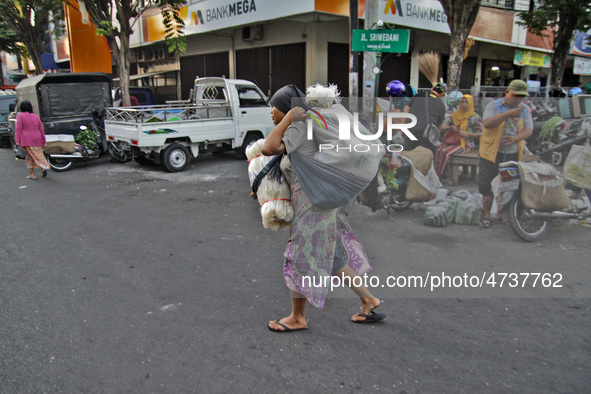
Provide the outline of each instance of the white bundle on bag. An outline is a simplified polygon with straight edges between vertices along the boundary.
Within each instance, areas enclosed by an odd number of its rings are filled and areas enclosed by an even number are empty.
[[[260,208],[264,228],[269,228],[276,231],[290,227],[293,216],[293,210],[291,204],[289,184],[282,178],[279,180],[272,176],[266,175],[261,181],[256,193]],[[261,153],[264,142],[264,140],[260,139],[246,149],[246,154],[249,161],[249,177],[251,186],[260,172],[273,157],[265,156]]]
[[[271,156],[266,156],[262,155],[262,148],[264,143],[264,139],[259,139],[254,143],[247,147],[245,152],[247,159],[249,163],[248,171],[250,183],[251,187],[254,181],[254,180],[259,173],[272,158]]]

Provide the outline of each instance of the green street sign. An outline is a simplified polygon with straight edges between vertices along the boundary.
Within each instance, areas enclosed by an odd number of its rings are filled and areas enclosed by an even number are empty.
[[[402,53],[409,53],[409,43],[410,31],[407,29],[392,29],[390,30],[353,30],[352,43],[352,50],[360,52],[379,52]]]

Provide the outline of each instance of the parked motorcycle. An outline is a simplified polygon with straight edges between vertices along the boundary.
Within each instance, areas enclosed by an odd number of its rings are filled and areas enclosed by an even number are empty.
[[[543,238],[546,234],[549,228],[548,221],[552,219],[577,219],[581,220],[591,216],[591,207],[585,191],[572,185],[568,184],[566,190],[570,203],[569,207],[563,210],[550,212],[537,210],[526,207],[522,199],[521,186],[522,188],[520,171],[516,162],[512,161],[499,164],[499,175],[501,180],[497,190],[500,195],[501,205],[503,205],[507,211],[507,217],[511,228],[517,236],[526,241],[531,242],[537,241]]]
[[[107,151],[110,157],[117,162],[124,163],[130,160],[131,158],[129,154],[130,150],[120,145],[120,143],[113,141],[108,141]],[[151,163],[151,159],[145,158],[146,161],[145,164]],[[139,159],[143,159],[140,157],[136,157],[136,162],[138,158]]]
[[[405,197],[409,179],[411,175],[411,165],[404,157],[400,157],[400,167],[396,168],[395,172],[385,163],[382,164],[385,176],[382,176],[383,182],[377,176],[360,195],[357,199],[358,202],[370,208],[375,212],[381,209],[385,209],[391,218],[396,211],[402,211],[410,207],[413,202],[406,199]]]
[[[393,154],[387,154],[382,160],[379,174],[357,198],[358,202],[372,209],[373,213],[384,208],[388,213],[389,217],[393,217],[394,212],[402,211],[410,207],[414,201],[406,199],[407,190],[412,173],[412,165],[404,156],[395,153]],[[418,138],[418,146],[425,151],[428,149],[430,156],[429,162],[432,163],[432,152],[441,142],[441,135],[437,127],[433,124],[429,124]],[[405,152],[412,151],[417,148],[412,143],[412,148],[407,145],[408,140],[403,139],[399,133],[394,138],[393,142],[403,147]],[[345,214],[351,207],[351,205],[345,209]],[[388,141],[382,140],[383,144],[388,144]],[[365,126],[370,129],[369,125]]]
[[[538,97],[534,97],[524,103],[529,106],[531,110],[533,125],[533,131],[531,136],[526,139],[528,149],[533,153],[542,150],[541,144],[544,142],[541,138],[542,130],[547,121],[558,115],[553,101],[546,102],[543,98]]]
[[[52,170],[57,171],[65,171],[70,169],[74,161],[86,161],[97,158],[102,154],[106,153],[107,145],[103,133],[90,129],[83,125],[81,125],[77,140],[79,143],[74,144],[74,152],[70,153],[55,153],[46,154],[46,157]]]
[[[572,145],[577,145],[583,143],[587,137],[582,127],[584,119],[567,119],[561,121],[556,124],[554,132],[550,140],[541,142],[537,151],[531,151],[539,156],[543,160],[556,166],[562,166]]]

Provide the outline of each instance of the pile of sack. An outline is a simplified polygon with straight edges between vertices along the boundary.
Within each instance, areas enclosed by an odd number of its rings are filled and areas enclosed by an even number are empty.
[[[451,193],[452,194],[443,198],[434,200],[433,204],[428,205],[423,220],[423,224],[438,227],[444,227],[451,223],[473,225],[478,224],[481,218],[483,212],[482,199],[481,195],[477,193],[473,194],[466,190],[462,190]]]

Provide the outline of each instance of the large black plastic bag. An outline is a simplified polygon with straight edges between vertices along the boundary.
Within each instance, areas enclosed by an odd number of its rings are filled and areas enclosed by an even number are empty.
[[[354,131],[356,124],[360,133],[366,135],[372,134],[362,125],[354,122],[354,116],[340,104],[336,104],[331,108],[332,112],[319,108],[315,109],[315,114],[321,114],[325,123],[308,121],[313,129],[313,142],[315,146],[333,146],[333,149],[318,150],[313,154],[296,151],[291,152],[290,157],[293,170],[310,202],[318,209],[332,209],[349,204],[367,187],[377,174],[381,158],[384,154],[385,148],[379,140],[364,140],[358,137]],[[349,139],[341,140],[339,136],[340,125],[339,118],[348,120],[348,124],[351,129]],[[343,122],[343,128],[348,127]],[[362,147],[369,144],[369,148]]]
[[[343,206],[352,202],[362,190],[363,191],[367,186],[371,182],[353,175],[304,155],[294,152],[289,155],[292,167],[299,181],[304,192],[314,207],[318,209],[331,209]]]
[[[313,141],[318,146],[331,146],[335,148],[318,150],[312,157],[317,161],[321,162],[369,182],[376,176],[381,159],[385,152],[385,146],[377,139],[365,140],[358,137],[354,130],[355,124],[358,128],[360,133],[367,136],[373,135],[360,122],[356,123],[352,114],[341,104],[336,104],[330,109],[315,108],[316,113],[322,114],[326,126],[308,119],[309,123],[313,126]],[[339,132],[341,126],[339,119],[348,120],[350,131],[349,139],[341,140]],[[334,111],[329,113],[326,111]]]

